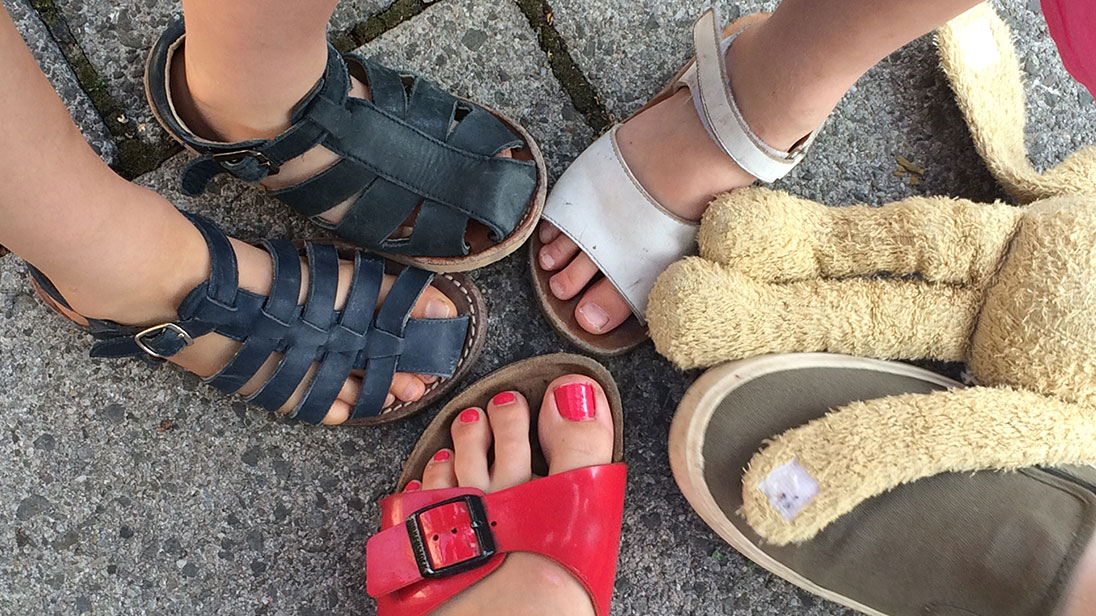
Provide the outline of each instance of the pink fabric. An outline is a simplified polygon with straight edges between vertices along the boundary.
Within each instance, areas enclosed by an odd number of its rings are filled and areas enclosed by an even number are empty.
[[[1051,34],[1059,50],[1064,67],[1096,97],[1096,0],[1041,0],[1042,9]]]

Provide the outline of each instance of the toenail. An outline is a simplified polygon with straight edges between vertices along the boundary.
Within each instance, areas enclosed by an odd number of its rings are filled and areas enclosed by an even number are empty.
[[[492,398],[491,404],[496,407],[507,405],[516,401],[516,395],[512,392],[501,392]]]
[[[434,455],[433,460],[437,462],[443,462],[449,459],[450,455],[449,451],[445,450],[440,450]]]
[[[414,382],[411,382],[406,385],[400,398],[405,401],[409,401],[415,399],[419,394],[418,388]]]
[[[592,327],[600,333],[608,323],[610,318],[608,313],[598,305],[593,303],[588,303],[579,307],[578,310]]]
[[[478,410],[473,408],[469,408],[461,412],[459,416],[459,421],[466,424],[469,423],[474,423],[478,421],[480,417]]]
[[[448,304],[438,299],[431,299],[427,304],[425,310],[425,316],[429,319],[435,319],[448,318],[450,315],[450,308]]]
[[[563,299],[566,295],[562,283],[558,282],[555,278],[549,279],[549,286],[552,293],[555,297],[559,299]]]
[[[554,396],[559,414],[565,419],[572,421],[582,421],[594,419],[596,415],[596,399],[593,386],[588,383],[571,383],[555,388]]]
[[[556,265],[556,261],[554,257],[550,255],[547,249],[541,250],[540,257],[541,263],[543,268],[547,269],[551,269]]]
[[[418,480],[413,480],[408,482],[405,487],[404,492],[411,492],[416,491],[420,489],[422,484]]]

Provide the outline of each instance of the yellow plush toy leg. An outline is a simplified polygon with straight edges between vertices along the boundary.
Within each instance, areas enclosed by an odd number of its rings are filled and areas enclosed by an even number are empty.
[[[970,130],[975,145],[991,172],[1011,196],[1023,204],[1057,195],[1096,194],[1096,148],[1089,146],[1071,155],[1058,165],[1042,174],[1035,170],[1028,159],[1024,141],[1025,99],[1020,69],[1008,27],[988,4],[981,4],[959,16],[937,31],[937,42],[942,64]]]
[[[651,334],[658,351],[683,369],[696,368],[765,353],[823,351],[881,358],[929,357],[945,360],[964,360],[968,357],[969,340],[982,299],[981,292],[970,288],[912,280],[882,279],[813,280],[776,284],[762,283],[734,269],[693,256],[674,264],[662,274],[651,292],[647,316]]]
[[[880,207],[862,206],[830,207],[783,192],[762,188],[739,189],[717,197],[704,215],[699,234],[700,256],[729,266],[756,279],[770,282],[872,275],[883,271],[896,275],[918,274],[928,281],[981,285],[996,271],[1022,216],[1021,210],[1000,203],[984,204],[946,197],[914,197]]]
[[[1038,465],[1096,464],[1096,409],[1024,391],[999,388],[975,388],[944,391],[931,394],[910,394],[851,404],[815,421],[782,434],[754,456],[743,479],[743,513],[749,524],[765,539],[778,545],[809,540],[826,526],[867,499],[905,483],[944,472],[968,472],[994,469],[1009,470]]]

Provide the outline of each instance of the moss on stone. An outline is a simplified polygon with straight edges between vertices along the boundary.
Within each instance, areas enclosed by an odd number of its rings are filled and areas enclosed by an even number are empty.
[[[170,143],[147,144],[138,137],[136,126],[126,116],[125,108],[110,94],[105,81],[78,44],[60,10],[52,0],[31,0],[31,4],[47,27],[51,36],[57,44],[80,85],[99,114],[115,142],[120,155],[114,167],[116,172],[129,180],[154,169],[168,157],[179,151],[178,147]]]
[[[584,117],[588,125],[599,133],[608,128],[611,122],[607,112],[589,81],[570,55],[565,40],[553,26],[550,19],[553,10],[545,0],[515,0],[537,35],[540,46],[547,56],[551,70],[564,91],[571,99],[575,107]]]

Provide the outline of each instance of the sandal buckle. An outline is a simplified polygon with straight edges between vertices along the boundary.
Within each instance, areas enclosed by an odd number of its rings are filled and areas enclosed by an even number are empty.
[[[213,153],[211,157],[214,161],[224,164],[238,164],[249,158],[254,159],[260,168],[266,169],[269,175],[276,175],[279,171],[279,166],[262,152],[250,149],[227,152]]]
[[[465,495],[436,503],[413,513],[406,520],[407,529],[416,563],[423,578],[443,578],[474,569],[489,561],[497,552],[495,537],[490,527],[483,498],[476,495]],[[476,553],[468,554],[473,547]],[[470,541],[473,537],[475,541],[474,547]]]
[[[157,352],[149,346],[145,339],[157,335],[166,331],[170,331],[176,334],[183,342],[184,346],[190,346],[194,341],[191,335],[180,326],[174,323],[165,323],[153,326],[143,330],[134,335],[133,340],[138,348],[150,356],[157,359],[167,359],[167,357]]]

